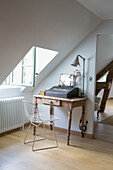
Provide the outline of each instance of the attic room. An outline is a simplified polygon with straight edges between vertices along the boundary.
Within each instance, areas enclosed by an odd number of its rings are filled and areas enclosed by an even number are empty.
[[[0,170],[31,169],[37,169],[42,170],[47,169],[54,170],[58,169],[67,170],[72,169],[79,170],[104,169],[113,170],[113,123],[109,125],[105,123],[106,118],[110,113],[109,117],[113,115],[113,106],[112,68],[113,54],[112,50],[113,22],[113,12],[112,8],[113,4],[112,0],[107,1],[103,4],[102,0],[41,0],[0,0],[0,19],[1,23],[0,32],[0,93]],[[102,104],[104,94],[107,89],[107,104],[104,102],[105,109],[101,112],[101,106],[99,102],[96,110],[95,108],[96,104],[95,95],[100,98]],[[97,76],[98,74],[104,85],[99,90],[100,94],[96,95],[97,87]],[[71,89],[71,98],[66,92]],[[107,73],[105,82],[103,82],[103,76]],[[110,84],[107,82],[110,76]],[[63,96],[60,94],[66,94],[67,96]],[[55,92],[51,91],[51,87]],[[61,89],[63,89],[63,93],[61,93]]]

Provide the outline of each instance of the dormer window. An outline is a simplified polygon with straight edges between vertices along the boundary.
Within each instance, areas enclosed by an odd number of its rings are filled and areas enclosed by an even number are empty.
[[[13,85],[28,86],[35,87],[35,79],[36,75],[38,75],[48,64],[58,53],[58,52],[51,50],[38,47],[32,47],[30,50],[20,62],[10,74],[3,83],[3,85]]]

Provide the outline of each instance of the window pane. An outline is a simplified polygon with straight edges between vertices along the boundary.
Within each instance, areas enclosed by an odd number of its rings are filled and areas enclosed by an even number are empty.
[[[50,64],[49,63],[58,53],[59,52],[47,49],[36,47],[36,73],[40,74],[39,73],[48,65],[46,64]]]
[[[34,53],[33,54],[34,50],[33,46],[29,52],[28,52],[24,58],[23,65],[28,66],[33,66],[33,61]]]
[[[16,67],[13,71],[13,83],[12,81],[13,84],[20,85],[21,83],[21,79],[22,81],[21,77],[22,75],[21,71],[22,73],[22,60]]]
[[[31,67],[23,67],[23,84],[30,85],[34,84],[33,83],[33,68]]]
[[[35,71],[34,68],[34,47],[31,48],[31,49],[26,55],[23,59],[17,66],[13,71],[13,84],[16,85],[32,86],[34,86]]]

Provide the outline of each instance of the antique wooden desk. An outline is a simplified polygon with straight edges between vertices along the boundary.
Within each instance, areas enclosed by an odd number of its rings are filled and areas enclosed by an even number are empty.
[[[63,107],[68,109],[68,122],[67,137],[67,145],[69,145],[70,136],[70,132],[71,124],[72,114],[73,108],[80,107],[82,107],[82,124],[81,133],[82,137],[84,136],[83,127],[84,123],[85,111],[85,104],[86,98],[73,98],[69,99],[56,97],[49,96],[39,95],[34,95],[34,104],[38,105],[39,104],[49,105],[50,107],[50,114],[53,114],[53,106],[59,107]],[[51,129],[52,131],[52,126]]]

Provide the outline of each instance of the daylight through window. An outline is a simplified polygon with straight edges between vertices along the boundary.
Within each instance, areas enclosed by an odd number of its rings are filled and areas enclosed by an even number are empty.
[[[15,68],[5,80],[3,83],[3,85],[17,85],[26,86],[30,86],[34,87],[35,85],[35,77],[36,73],[39,74],[48,64],[58,53],[58,52],[51,50],[38,47],[32,47],[28,53],[26,55]]]

